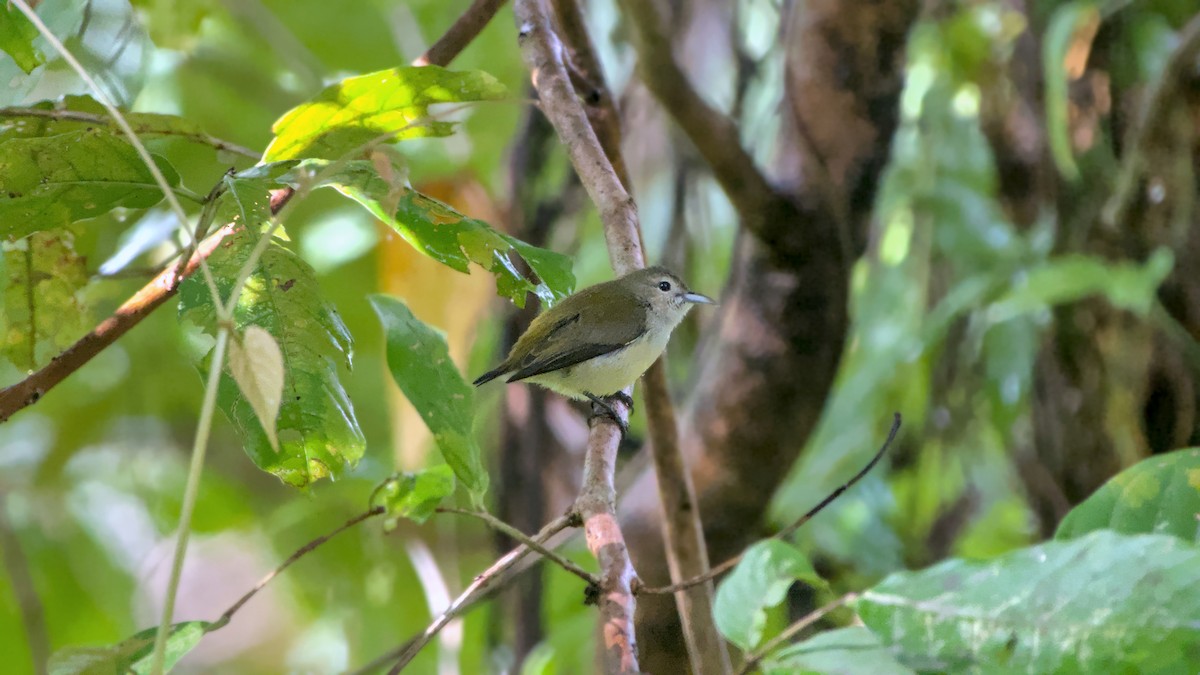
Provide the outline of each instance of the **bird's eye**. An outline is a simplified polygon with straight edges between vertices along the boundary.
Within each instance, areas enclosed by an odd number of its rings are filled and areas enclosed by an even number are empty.
[[[664,292],[669,292],[672,287],[669,281],[661,281],[658,285],[659,289]]]

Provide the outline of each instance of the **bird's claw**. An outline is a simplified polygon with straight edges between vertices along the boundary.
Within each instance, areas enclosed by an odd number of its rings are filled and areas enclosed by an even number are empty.
[[[590,399],[593,404],[593,418],[598,417],[606,417],[614,421],[620,429],[623,439],[627,436],[629,432],[628,424],[617,412],[610,403],[601,398],[588,393],[586,396]],[[625,404],[628,410],[632,413],[633,405],[632,398],[624,392],[618,392],[605,398],[614,399]]]

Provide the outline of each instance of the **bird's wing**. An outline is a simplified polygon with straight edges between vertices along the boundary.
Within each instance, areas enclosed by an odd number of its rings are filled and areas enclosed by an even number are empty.
[[[611,310],[591,308],[585,313],[574,313],[562,319],[550,329],[542,344],[531,350],[517,364],[508,381],[512,382],[569,367],[620,349],[643,335],[646,330],[645,322],[619,321],[630,308],[620,303],[614,303]]]

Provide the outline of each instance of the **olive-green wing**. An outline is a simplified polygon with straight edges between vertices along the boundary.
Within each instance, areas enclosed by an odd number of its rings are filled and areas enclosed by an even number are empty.
[[[646,331],[644,310],[632,296],[628,302],[609,303],[601,306],[589,306],[586,311],[575,312],[559,320],[549,331],[542,344],[533,349],[519,362],[507,381],[512,382],[569,367],[620,349],[642,336]],[[631,314],[642,319],[637,321],[628,321]]]

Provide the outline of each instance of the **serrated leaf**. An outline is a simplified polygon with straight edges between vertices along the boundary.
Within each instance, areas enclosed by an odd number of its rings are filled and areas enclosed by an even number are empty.
[[[335,309],[321,296],[312,268],[277,239],[272,241],[252,270],[234,311],[235,324],[240,331],[257,325],[273,337],[281,351],[285,374],[282,400],[277,420],[279,452],[273,448],[256,411],[230,376],[221,377],[217,403],[240,431],[247,452],[255,464],[293,486],[303,487],[320,478],[340,475],[345,467],[355,465],[365,450],[365,441],[348,398],[338,377],[338,362],[351,366],[352,338]],[[242,229],[229,236],[208,261],[222,296],[228,296],[239,271],[259,239],[261,227],[270,213],[263,211],[269,179],[263,179],[254,193],[252,180],[241,184],[243,201],[230,192],[222,198],[237,200],[236,209],[259,228]],[[207,286],[195,276],[185,281],[180,290],[180,313],[211,333],[215,331],[215,312]]]
[[[527,293],[534,293],[548,306],[571,292],[575,282],[569,257],[535,247],[493,229],[485,222],[465,216],[449,206],[403,185],[383,179],[371,161],[358,160],[339,164],[329,175],[324,175],[329,164],[321,161],[307,162],[297,170],[322,177],[317,185],[333,187],[358,203],[395,230],[418,251],[458,271],[467,273],[472,262],[496,276],[498,294],[523,307]],[[510,256],[514,253],[521,256],[541,281],[535,284],[518,271]]]
[[[32,42],[39,36],[36,28],[17,7],[8,2],[0,3],[0,50],[6,52],[27,75],[37,67],[45,62],[45,56]]]
[[[418,320],[404,303],[390,296],[372,295],[369,299],[383,326],[387,348],[387,364],[394,380],[428,426],[447,463],[476,499],[486,493],[488,480],[473,433],[474,391],[465,381],[451,359],[444,337],[434,329]]]
[[[1055,538],[1060,540],[1071,539],[1098,529],[1109,529],[1125,534],[1152,533],[1173,535],[1190,542],[1200,543],[1200,449],[1192,448],[1150,457],[1123,471],[1102,486],[1086,500],[1073,508],[1060,523]]]
[[[744,650],[751,650],[762,641],[766,620],[766,609],[776,606],[782,602],[789,587],[798,580],[814,586],[823,586],[824,582],[815,571],[807,557],[793,545],[776,539],[767,539],[759,542],[747,549],[740,562],[718,588],[713,611],[716,626],[726,638]]]
[[[70,232],[41,232],[17,241],[0,244],[3,255],[3,309],[4,331],[0,338],[0,351],[7,360],[22,370],[29,371],[42,366],[86,332],[90,326],[90,311],[80,292],[88,284],[89,278],[85,259],[76,253]]]
[[[386,480],[373,495],[372,506],[385,506],[389,518],[385,529],[393,529],[399,518],[407,518],[419,524],[425,522],[433,513],[442,500],[453,493],[455,488],[455,475],[450,465],[437,465],[415,473],[403,472],[395,475]]]
[[[412,138],[450,135],[454,128],[453,122],[429,119],[429,106],[438,103],[458,103],[503,99],[506,89],[490,74],[475,71],[457,72],[434,66],[396,68],[348,78],[323,90],[313,99],[285,113],[273,126],[274,138],[264,154],[264,162],[301,158],[339,159],[369,143],[383,138],[387,142]]]
[[[870,630],[861,625],[822,632],[804,641],[790,645],[775,652],[763,661],[760,669],[764,675],[792,675],[798,673],[820,673],[824,675],[911,675],[915,672],[901,664]]]
[[[240,341],[232,340],[229,344],[229,369],[245,398],[253,409],[273,449],[278,452],[279,448],[276,432],[276,421],[280,408],[285,376],[282,352],[272,336],[265,330],[257,326],[248,326]]]
[[[1102,529],[1068,541],[1054,541],[1016,551],[985,563],[950,560],[923,571],[894,574],[863,595],[856,607],[864,623],[886,643],[898,649],[898,660],[918,670],[965,672],[980,668],[993,672],[1087,673],[1100,672],[1195,672],[1200,664],[1200,593],[1196,592],[1196,572],[1200,567],[1200,548],[1179,538],[1162,535],[1126,536]]]
[[[93,129],[70,132],[43,138],[14,138],[0,144],[0,237],[21,237],[33,232],[60,228],[76,221],[101,215],[117,207],[142,208],[151,206],[163,198],[162,191],[132,145],[105,130]],[[166,161],[156,157],[156,162],[170,185],[177,185],[180,177]]]
[[[131,673],[142,675],[150,672],[153,648],[158,628],[154,627],[142,631],[114,646],[102,647],[76,647],[59,650],[53,654],[48,665],[49,675],[109,675]],[[169,672],[179,660],[194,648],[212,624],[204,621],[190,621],[173,624],[170,628],[166,643],[164,672]]]

